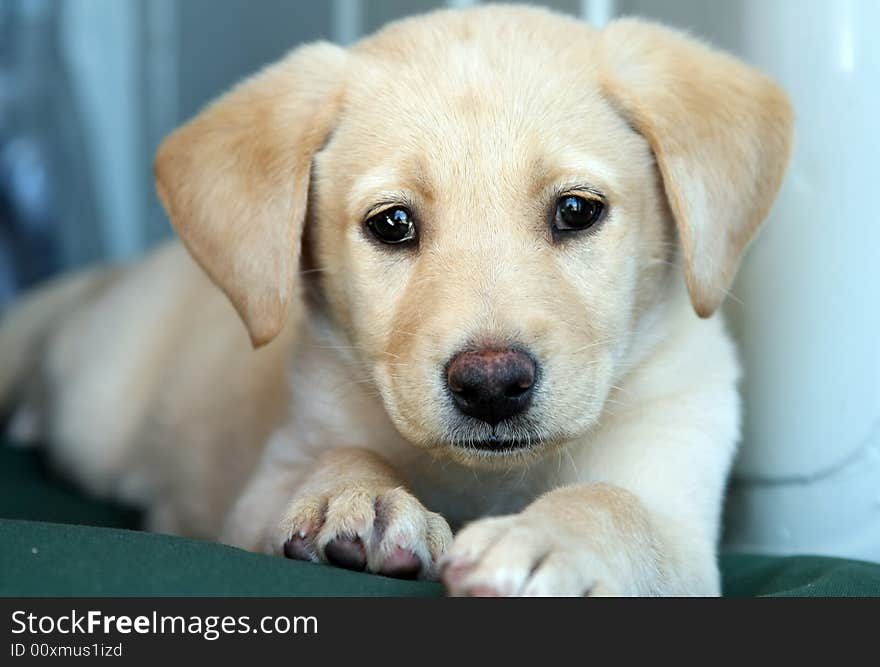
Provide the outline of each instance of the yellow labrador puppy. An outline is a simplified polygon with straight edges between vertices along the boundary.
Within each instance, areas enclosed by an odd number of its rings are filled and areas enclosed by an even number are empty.
[[[793,116],[785,95],[773,82],[743,64],[673,30],[635,20],[620,20],[599,31],[564,16],[529,8],[489,7],[403,19],[348,49],[322,43],[304,46],[237,87],[165,140],[155,161],[159,194],[196,265],[179,245],[166,245],[135,266],[68,278],[24,301],[3,324],[0,392],[18,397],[13,427],[20,437],[49,442],[53,461],[95,492],[127,499],[147,507],[151,529],[221,540],[247,549],[396,576],[441,577],[453,595],[713,595],[720,592],[716,553],[722,495],[739,432],[738,361],[717,310],[732,282],[742,253],[770,209],[788,161]]]

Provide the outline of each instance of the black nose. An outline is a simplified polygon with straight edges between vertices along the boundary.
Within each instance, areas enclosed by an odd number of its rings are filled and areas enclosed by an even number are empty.
[[[526,352],[513,349],[483,349],[485,350],[461,352],[452,359],[447,370],[447,385],[459,410],[465,414],[485,422],[493,426],[502,421],[526,410],[531,401],[536,374],[536,363]]]

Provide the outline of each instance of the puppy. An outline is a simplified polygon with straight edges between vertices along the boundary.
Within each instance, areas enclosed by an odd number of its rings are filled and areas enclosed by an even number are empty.
[[[186,248],[170,243],[132,267],[81,274],[45,288],[19,305],[3,322],[0,392],[16,398],[15,430],[21,438],[47,442],[52,461],[94,492],[141,504],[153,530],[221,540],[243,548],[394,576],[442,578],[452,595],[717,595],[720,589],[716,555],[722,497],[739,430],[738,363],[718,310],[734,277],[742,252],[771,208],[789,158],[793,115],[783,91],[755,70],[676,31],[637,20],[619,20],[600,30],[540,9],[495,7],[439,12],[395,23],[348,49],[322,43],[303,46],[231,91],[165,140],[155,162],[158,192]]]

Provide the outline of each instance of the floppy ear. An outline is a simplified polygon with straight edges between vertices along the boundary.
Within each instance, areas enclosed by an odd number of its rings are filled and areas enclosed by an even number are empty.
[[[647,139],[654,153],[683,250],[687,285],[693,306],[699,316],[708,317],[719,307],[732,283],[743,251],[769,212],[788,163],[792,143],[793,111],[783,90],[759,72],[676,31],[661,26],[627,19],[611,23],[600,33],[599,52],[603,92],[630,124]]]
[[[327,139],[339,107],[346,51],[324,42],[302,47],[236,87],[168,137],[159,148],[154,165],[158,194],[183,242],[212,280],[225,292],[246,325],[255,348],[272,340],[283,327],[294,291],[299,262],[300,243],[306,212],[312,156]]]

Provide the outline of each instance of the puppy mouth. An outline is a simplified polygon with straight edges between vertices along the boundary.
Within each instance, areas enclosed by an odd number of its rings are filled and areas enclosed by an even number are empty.
[[[453,443],[460,449],[478,451],[482,453],[497,454],[504,454],[523,451],[536,448],[544,442],[539,438],[522,439],[506,438],[495,436],[491,436],[487,438]]]
[[[503,422],[493,427],[480,423],[459,424],[457,428],[453,428],[444,440],[443,445],[464,454],[480,459],[531,456],[558,440],[553,434],[547,432],[535,419],[519,419]]]

